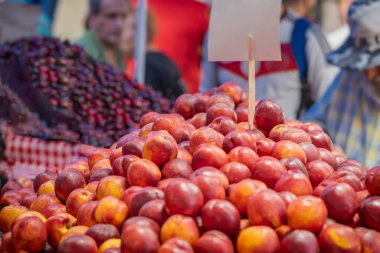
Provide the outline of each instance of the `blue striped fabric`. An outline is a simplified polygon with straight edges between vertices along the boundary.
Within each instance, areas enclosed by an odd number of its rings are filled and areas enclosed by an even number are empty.
[[[380,164],[380,125],[380,97],[373,91],[360,71],[342,71],[338,76],[330,88],[319,102],[314,105],[302,119],[304,121],[311,121],[316,122],[322,126],[331,137],[335,145],[339,146],[346,154],[350,159],[354,159],[362,163],[368,168],[375,166]]]

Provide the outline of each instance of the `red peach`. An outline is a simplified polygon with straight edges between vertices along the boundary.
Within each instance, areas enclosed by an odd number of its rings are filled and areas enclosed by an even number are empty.
[[[171,132],[172,137],[174,138],[177,143],[180,143],[184,141],[188,141],[190,138],[192,134],[196,129],[193,125],[187,122],[184,122],[176,128]]]
[[[155,187],[146,187],[134,193],[132,196],[128,206],[128,211],[130,216],[136,216],[138,215],[140,210],[144,204],[152,200],[159,199],[163,199],[164,197],[164,192],[159,189]]]
[[[44,210],[42,214],[47,218],[50,218],[52,216],[57,215],[62,213],[66,213],[66,206],[60,203],[55,203],[57,204],[51,204],[47,206]]]
[[[220,133],[213,129],[209,127],[201,127],[193,132],[190,138],[189,143],[190,147],[190,151],[193,155],[197,148],[197,147],[201,145],[202,144],[208,143],[216,146],[221,148],[223,144],[223,137]]]
[[[254,140],[251,135],[247,132],[242,130],[236,130],[231,132],[224,137],[223,144],[223,148],[225,152],[229,153],[233,148],[238,147],[238,146],[251,148],[252,150],[256,151],[256,144]]]
[[[272,151],[272,156],[280,160],[284,158],[292,158],[294,157],[299,159],[305,164],[307,160],[306,159],[306,155],[304,151],[300,146],[300,145],[291,141],[285,140],[276,143]]]
[[[174,178],[178,177],[183,178],[190,178],[191,174],[192,174],[193,170],[191,166],[187,161],[180,159],[176,158],[171,160],[165,164],[162,170],[162,174],[164,179],[167,178]]]
[[[144,188],[143,187],[137,186],[132,186],[128,188],[123,192],[123,194],[121,199],[128,207],[130,206],[130,202],[134,194],[140,190]]]
[[[280,141],[282,136],[286,130],[292,129],[287,125],[283,124],[280,124],[275,126],[270,130],[269,137],[270,139],[276,142]]]
[[[88,156],[88,164],[91,169],[95,163],[99,161],[104,159],[108,159],[110,155],[111,151],[110,149],[102,148],[97,148],[91,152]]]
[[[157,235],[153,230],[146,227],[132,226],[127,229],[123,229],[121,240],[121,245],[120,249],[122,253],[140,252],[153,253],[158,252],[160,245],[159,239]]]
[[[248,106],[243,105],[239,105],[236,109],[235,111],[237,116],[237,123],[244,122],[248,122]]]
[[[233,82],[225,82],[227,83],[223,83],[218,89],[219,91],[224,93],[230,96],[233,100],[236,106],[237,105],[243,100],[244,93],[244,90],[237,84]]]
[[[12,228],[12,236],[11,238],[13,246],[16,252],[26,251],[31,252],[39,252],[43,249],[47,239],[47,232],[45,223],[41,219],[37,217],[26,217],[15,222],[14,226]]]
[[[194,246],[195,252],[200,253],[210,253],[214,252],[225,253],[233,253],[234,251],[233,243],[229,237],[223,233],[217,230],[211,230],[213,231],[208,231],[201,236],[196,242]]]
[[[313,122],[306,122],[308,123],[304,123],[301,127],[301,129],[307,132],[308,133],[312,132],[310,131],[315,131],[315,130],[319,131],[323,131],[323,129],[317,124]]]
[[[103,159],[99,161],[94,164],[91,168],[90,174],[92,175],[93,174],[97,171],[107,168],[107,169],[111,169],[112,167],[110,162],[109,159]]]
[[[368,172],[365,178],[365,184],[368,190],[372,196],[375,195],[380,195],[380,167],[375,167],[368,171]]]
[[[173,110],[174,112],[179,114],[183,116],[186,119],[188,119],[192,117],[193,115],[193,108],[197,98],[196,96],[189,94],[184,94],[180,96],[179,96],[174,103]]]
[[[36,176],[33,182],[33,187],[36,192],[40,186],[41,185],[46,182],[50,180],[56,180],[54,179],[58,176],[57,175],[55,172],[47,171],[46,172],[42,172],[36,175]]]
[[[220,148],[216,146],[209,144],[203,144],[202,146],[198,147],[198,149],[193,153],[192,166],[194,170],[196,170],[202,167],[209,166],[214,167],[218,169],[228,162],[228,157],[226,153]]]
[[[298,196],[307,195],[309,195],[313,193],[313,189],[311,184],[308,178],[304,174],[300,172],[293,173],[289,172],[287,172],[281,176],[275,185],[274,189],[278,192],[284,191],[288,191]]]
[[[270,139],[266,138],[256,139],[257,150],[257,154],[261,157],[262,156],[271,156],[273,148],[274,148],[275,144],[275,142]]]
[[[302,143],[311,143],[311,139],[309,135],[304,130],[295,128],[291,128],[287,130],[281,135],[280,140],[287,140],[292,141],[299,144]]]
[[[77,189],[73,191],[72,191],[68,197],[66,201],[66,209],[69,214],[76,216],[77,213],[80,207],[85,203],[95,200],[95,194],[90,192],[90,191],[83,189]]]
[[[196,184],[202,192],[205,202],[212,199],[225,199],[226,197],[225,190],[223,186],[218,179],[213,178],[213,177],[205,175],[198,175],[191,179],[192,183]]]
[[[247,166],[250,170],[252,173],[255,164],[259,158],[255,151],[252,150],[252,149],[245,147],[236,147],[230,151],[228,155],[228,160],[231,162],[238,162],[243,164]]]
[[[205,106],[206,111],[212,106],[216,104],[224,104],[232,108],[235,108],[235,104],[231,97],[226,94],[222,93],[216,93],[208,98],[207,100],[206,107]]]
[[[146,159],[141,159],[131,163],[131,164],[128,169],[127,177],[128,179],[128,183],[132,186],[156,186],[159,181],[160,181],[161,177],[161,172],[157,165],[151,161]]]
[[[309,178],[313,188],[317,187],[320,183],[334,173],[334,169],[327,163],[323,161],[319,160],[314,160],[316,161],[309,162],[307,165],[307,169],[309,174]]]
[[[200,112],[202,113],[195,114],[192,118],[187,121],[188,122],[193,125],[196,129],[198,129],[207,125],[206,122],[206,113],[204,112]]]
[[[266,156],[264,156],[259,158],[255,164],[252,169],[252,178],[255,179],[259,180],[263,182],[270,188],[274,188],[275,185],[278,180],[286,171],[285,167],[283,166],[281,162],[276,159],[272,157]]]
[[[224,136],[233,131],[237,130],[237,127],[235,121],[225,116],[222,116],[215,118],[208,126],[222,134]]]
[[[312,143],[318,148],[323,148],[329,151],[332,151],[333,149],[333,144],[331,138],[323,131],[318,130],[314,130],[307,133],[310,135]]]
[[[206,124],[209,124],[215,119],[222,116],[227,117],[231,119],[236,122],[236,113],[234,109],[229,106],[225,104],[221,103],[222,104],[215,104],[208,108],[206,112]]]
[[[251,178],[251,172],[248,167],[241,163],[235,162],[229,162],[221,167],[220,170],[226,175],[228,179],[230,184],[237,183],[243,180],[244,179]]]
[[[370,228],[380,231],[380,214],[379,216],[380,210],[380,197],[378,196],[374,196],[366,199],[361,203],[359,211],[360,217],[363,224]]]
[[[95,209],[96,209],[99,203],[99,201],[91,201],[82,205],[79,209],[77,213],[77,221],[78,225],[80,225],[90,227],[93,225],[94,225],[97,223],[94,216]]]
[[[38,196],[36,200],[31,204],[30,209],[30,210],[40,212],[41,214],[45,210],[48,205],[52,204],[56,204],[60,203],[60,202],[56,196],[51,194],[43,194],[39,196]]]
[[[106,169],[102,169],[97,171],[91,175],[88,181],[88,183],[97,182],[99,182],[101,179],[106,177],[112,175],[112,170],[108,168]]]
[[[319,151],[317,147],[313,144],[309,142],[304,142],[299,144],[304,151],[306,155],[307,159],[307,162],[310,162],[316,160],[320,160],[321,158],[320,152]]]
[[[70,193],[74,190],[80,188],[84,188],[86,184],[85,178],[84,178],[83,174],[75,170],[69,170],[63,172],[58,175],[55,181],[54,190],[56,194],[56,195],[61,201],[65,202]]]
[[[162,114],[155,120],[152,129],[154,131],[165,130],[170,133],[179,125],[184,122],[184,121],[183,117],[178,114]]]
[[[126,230],[127,230],[132,227],[143,227],[151,230],[157,235],[159,235],[160,231],[160,228],[158,224],[153,220],[149,218],[145,217],[138,216],[136,217],[132,217],[125,221],[122,230],[124,234],[125,229]]]
[[[72,253],[76,252],[91,253],[97,253],[98,249],[95,241],[90,237],[85,235],[79,235],[81,234],[77,235],[74,235],[67,238],[60,243],[58,249],[58,253]]]
[[[287,207],[291,202],[292,202],[297,199],[297,196],[290,192],[286,191],[281,191],[283,192],[278,192],[278,193],[283,200]]]
[[[214,179],[216,179],[219,183],[224,189],[227,189],[229,184],[228,178],[219,170],[213,167],[205,166],[207,167],[203,167],[193,172],[190,178],[191,180],[200,175],[203,175],[211,177]]]
[[[319,236],[319,243],[321,248],[321,252],[343,252],[356,253],[360,253],[362,248],[361,245],[361,240],[359,235],[350,227],[339,224],[331,224],[322,230]]]
[[[281,242],[281,253],[303,252],[312,253],[319,253],[320,251],[318,240],[315,236],[314,234],[309,231],[305,230],[294,230],[285,236],[283,240]]]
[[[142,158],[142,154],[144,145],[145,143],[145,139],[141,137],[135,137],[135,138],[125,143],[124,144],[122,147],[122,154],[125,155],[134,155],[140,158]]]
[[[360,236],[362,243],[362,250],[365,252],[372,253],[376,253],[380,251],[380,233],[374,230],[363,228],[365,227],[359,227],[355,229],[355,232]]]
[[[149,112],[143,115],[140,119],[140,120],[139,124],[140,128],[146,125],[146,124],[153,123],[160,115],[159,113],[155,112],[151,111],[153,112]]]
[[[76,218],[71,215],[66,213],[61,213],[63,214],[54,215],[47,219],[46,224],[48,239],[49,244],[55,249],[57,249],[61,240],[62,237],[68,230],[69,229],[74,226],[76,222]]]
[[[88,228],[88,229],[85,234],[90,237],[94,239],[97,245],[98,246],[99,246],[104,242],[110,239],[116,238],[120,238],[120,234],[118,229],[113,225],[109,224],[96,224]]]
[[[6,233],[10,231],[11,230],[11,226],[13,223],[16,217],[20,214],[28,211],[28,208],[27,208],[23,206],[17,206],[9,205],[11,206],[6,206],[1,209],[0,214],[0,230],[4,233]]]
[[[309,177],[309,174],[304,164],[297,158],[284,158],[286,159],[282,159],[281,162],[289,172],[294,173],[300,172],[304,174],[305,176]]]
[[[178,147],[176,141],[168,132],[164,131],[160,131],[156,132],[152,132],[152,134],[148,135],[145,142],[143,149],[142,157],[155,163],[156,165],[161,167],[163,165],[171,159],[176,158],[178,153]]]
[[[160,226],[166,221],[169,216],[169,215],[166,210],[165,205],[165,201],[162,199],[154,199],[144,204],[141,208],[138,215],[141,216],[149,218],[157,222]]]
[[[192,162],[192,156],[190,152],[186,149],[181,147],[179,147],[178,150],[177,158],[180,159],[184,160],[188,163],[191,164]]]
[[[159,249],[158,253],[194,253],[193,249],[189,243],[185,240],[180,238],[171,238],[161,245],[160,249]]]
[[[285,119],[284,114],[280,106],[270,100],[266,99],[263,99],[257,104],[255,112],[254,122],[257,127],[258,128],[267,132],[271,131],[272,128],[280,124],[283,124]]]

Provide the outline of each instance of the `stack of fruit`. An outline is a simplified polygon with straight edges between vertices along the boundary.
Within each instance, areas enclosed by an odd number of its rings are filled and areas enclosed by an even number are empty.
[[[285,119],[281,107],[266,99],[257,104],[254,121],[256,129],[249,130],[247,120],[247,104],[244,93],[236,84],[228,83],[204,95],[183,95],[176,100],[173,114],[148,113],[141,118],[139,129],[123,137],[109,149],[99,148],[89,149],[87,159],[74,162],[58,174],[52,170],[39,174],[33,182],[27,180],[11,181],[2,190],[1,202],[7,205],[0,213],[0,227],[4,234],[1,247],[3,253],[24,250],[31,252],[49,251],[68,252],[120,252],[124,253],[139,252],[214,252],[231,253],[259,252],[263,253],[282,252],[334,253],[339,252],[361,253],[380,252],[380,166],[367,171],[359,162],[346,159],[344,155],[334,148],[328,135],[316,124]]]
[[[100,146],[109,146],[129,130],[137,126],[142,115],[149,111],[168,112],[170,108],[170,102],[149,88],[133,84],[127,80],[124,74],[116,72],[110,65],[98,62],[85,53],[83,49],[66,41],[61,41],[55,38],[33,37],[6,43],[0,48],[0,75],[3,81],[33,112],[37,112],[43,121],[46,121],[48,126],[54,128],[50,131],[45,131],[50,136],[41,136],[57,139],[74,135],[62,132],[60,124],[67,125],[66,129],[79,134],[79,139],[72,139],[71,141]],[[38,134],[41,130],[34,119],[28,120],[30,135]],[[21,105],[11,105],[15,101],[11,100],[4,104],[14,110],[18,110]],[[23,132],[19,134],[29,134]],[[13,115],[19,112],[15,111]]]

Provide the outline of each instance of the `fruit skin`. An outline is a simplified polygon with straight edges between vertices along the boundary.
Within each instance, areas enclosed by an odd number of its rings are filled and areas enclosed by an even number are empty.
[[[192,165],[193,169],[196,170],[206,166],[210,166],[218,169],[220,168],[228,162],[228,157],[224,150],[216,146],[209,144],[201,144],[203,145],[199,146],[193,154]]]
[[[280,106],[273,102],[273,101],[266,99],[262,99],[257,105],[255,111],[254,123],[256,127],[267,132],[271,131],[272,128],[280,124],[283,124],[285,119],[284,114]]]
[[[51,194],[43,194],[39,196],[38,196],[36,200],[31,204],[30,209],[30,210],[40,212],[38,213],[43,213],[46,208],[51,204],[59,204],[60,202],[56,196]]]
[[[99,201],[91,201],[84,204],[78,209],[77,216],[77,221],[78,225],[81,225],[89,227],[97,223],[94,216],[95,210],[97,207],[99,203]]]
[[[362,249],[364,252],[373,253],[379,253],[380,251],[380,233],[374,230],[368,229],[363,227],[359,227],[355,229],[355,232],[360,236],[362,243]]]
[[[228,157],[229,162],[237,162],[241,163],[245,165],[249,168],[252,173],[254,166],[259,158],[259,157],[256,152],[249,148],[245,147],[236,147],[229,152]]]
[[[204,201],[206,202],[212,199],[222,199],[222,200],[226,199],[226,193],[222,183],[217,179],[211,176],[205,175],[200,175],[196,176],[191,180],[194,184],[198,186],[202,193],[204,197]]]
[[[152,200],[157,199],[163,199],[164,197],[164,193],[159,189],[155,187],[146,187],[134,193],[129,203],[128,208],[128,212],[130,217],[132,216],[136,216],[138,215],[140,210],[144,204]]]
[[[320,160],[314,160],[316,161],[309,162],[307,165],[307,169],[309,174],[309,178],[313,188],[317,187],[320,183],[334,173],[334,170],[332,166],[325,162]]]
[[[317,147],[311,143],[307,142],[304,142],[299,144],[301,147],[305,152],[307,158],[307,162],[310,162],[316,160],[320,160],[321,156],[320,157],[320,153]]]
[[[307,159],[306,154],[299,144],[296,143],[288,140],[284,140],[276,143],[273,148],[272,152],[272,156],[277,159],[280,160],[286,158],[297,158],[301,160],[305,165],[307,161]]]
[[[30,252],[39,252],[43,249],[47,239],[47,232],[45,223],[41,219],[37,217],[26,217],[16,221],[12,229],[12,234],[11,241],[12,239],[12,244],[16,252],[23,250]]]
[[[367,226],[369,228],[374,229],[378,231],[380,231],[380,197],[378,196],[374,196],[366,199],[361,203],[359,210],[360,217],[363,224]]]
[[[360,253],[362,248],[361,245],[361,240],[359,235],[351,228],[347,226],[335,223],[336,224],[331,224],[324,228],[319,235],[319,243],[321,248],[321,252],[329,252],[333,253],[337,252]]]
[[[76,221],[77,221],[75,217],[69,214],[65,213],[60,213],[62,214],[54,215],[47,219],[46,224],[47,231],[48,235],[48,241],[51,246],[55,249],[57,249],[62,237],[68,230],[69,229],[75,225]]]
[[[98,249],[95,241],[90,237],[86,235],[74,235],[67,238],[60,243],[58,249],[58,253],[72,253],[76,252],[91,253],[97,253]]]
[[[164,179],[167,178],[174,178],[178,177],[185,178],[189,179],[193,170],[190,164],[186,161],[182,159],[176,158],[175,158],[166,163],[163,167],[162,171],[162,175]]]
[[[91,175],[88,181],[88,183],[97,182],[99,182],[101,179],[106,177],[112,175],[112,170],[108,168],[104,168],[106,169],[102,169],[97,171]]]
[[[131,227],[135,227],[135,226],[139,227],[143,227],[147,228],[151,230],[157,235],[159,235],[160,231],[160,227],[159,226],[154,220],[150,219],[151,218],[136,216],[138,217],[134,217],[127,219],[123,225],[122,231],[124,231]]]
[[[87,202],[95,200],[95,194],[90,192],[90,191],[80,188],[75,190],[71,192],[66,201],[66,211],[70,214],[76,216],[77,213],[80,207]]]
[[[165,205],[167,210],[170,215],[179,214],[195,217],[199,214],[204,203],[204,198],[202,193],[198,186],[185,179],[175,179],[166,187],[165,194]]]
[[[288,191],[298,196],[306,195],[310,195],[313,193],[313,189],[311,184],[308,178],[301,172],[294,172],[288,171],[280,177],[276,184],[274,188],[276,192],[287,191]]]
[[[286,223],[286,205],[282,198],[274,191],[270,189],[265,189],[253,194],[249,197],[247,209],[248,216],[251,225],[263,225],[271,227],[275,229],[276,228]]]
[[[105,241],[101,246],[100,244],[99,248],[98,253],[104,253],[106,250],[111,249],[118,249],[119,251],[121,244],[121,239],[115,238]]]
[[[265,226],[252,226],[243,230],[239,235],[237,239],[236,247],[238,253],[249,253],[253,252],[272,253],[278,252],[280,248],[280,243],[277,235],[275,231],[269,227]]]
[[[235,236],[239,230],[240,224],[240,214],[236,207],[228,201],[214,199],[209,201],[203,206],[202,211],[202,216],[201,214],[203,226],[206,230],[217,230],[222,232],[229,236]]]
[[[114,225],[108,224],[96,224],[92,226],[87,230],[86,235],[89,236],[94,239],[97,244],[98,247],[104,242],[110,239],[115,238],[120,238],[120,234],[118,229]]]
[[[65,202],[70,193],[74,190],[78,188],[84,188],[86,185],[85,179],[82,173],[79,172],[75,170],[70,170],[62,172],[58,175],[55,181],[54,190],[56,195],[61,201]]]
[[[176,158],[178,153],[178,148],[176,140],[166,131],[156,131],[158,132],[153,132],[148,135],[145,142],[142,153],[142,157],[149,160],[153,162],[160,167],[170,160]]]
[[[108,159],[110,155],[111,151],[110,149],[101,148],[97,148],[94,150],[87,156],[88,160],[89,167],[92,168],[95,163],[103,159]]]
[[[126,204],[120,200],[112,196],[107,196],[100,200],[96,208],[95,207],[94,216],[95,220],[99,223],[111,224],[119,228],[121,227],[128,214],[128,208]]]
[[[139,186],[143,187],[148,186],[156,186],[159,181],[160,181],[161,177],[161,172],[157,165],[151,161],[146,159],[141,159],[134,162],[130,165],[128,170],[127,177],[129,185],[134,186]]]
[[[140,210],[138,215],[140,216],[149,218],[153,220],[159,224],[160,226],[166,221],[169,216],[169,215],[166,210],[165,205],[165,201],[162,199],[156,199],[148,202],[143,205]]]
[[[56,180],[54,179],[58,176],[57,175],[55,172],[49,171],[45,171],[47,172],[42,172],[36,175],[36,176],[33,182],[33,187],[35,191],[36,192],[37,192],[39,187],[44,183],[50,180]]]
[[[322,130],[314,130],[309,132],[308,132],[311,138],[312,144],[313,144],[318,148],[323,148],[329,151],[332,151],[333,149],[333,144],[331,138]]]
[[[328,210],[328,215],[332,218],[338,222],[345,224],[349,223],[353,218],[356,213],[358,207],[358,203],[357,201],[355,192],[351,186],[345,183],[341,183],[337,184],[332,184],[326,187],[322,194],[322,198],[325,203]]]
[[[0,212],[0,230],[4,233],[6,233],[10,231],[11,229],[11,227],[16,217],[20,214],[28,211],[28,208],[27,208],[23,206],[6,206],[2,208]]]
[[[368,171],[366,176],[365,179],[365,184],[368,191],[370,192],[371,196],[378,195],[380,196],[380,166],[376,167],[375,167]]]
[[[155,253],[159,251],[160,245],[159,239],[157,234],[151,229],[147,227],[132,226],[123,229],[121,239],[121,248],[120,246],[121,253],[140,252],[151,253]]]
[[[251,172],[247,166],[241,163],[235,162],[229,162],[220,168],[221,171],[226,175],[228,179],[230,184],[232,184],[240,182],[241,180],[251,178]]]
[[[108,176],[100,180],[96,191],[96,198],[99,200],[107,196],[113,196],[119,199],[121,199],[122,195],[124,191],[128,186],[127,180],[124,177],[120,176]]]
[[[74,235],[85,235],[87,231],[89,228],[86,226],[74,226],[67,230],[67,232],[61,237],[61,241],[62,241],[67,238]]]
[[[314,233],[319,233],[322,229],[327,219],[327,214],[328,212],[325,203],[319,198],[312,196],[306,195],[308,196],[302,196],[290,203],[288,207],[287,214],[288,225],[293,229],[303,229],[308,230]]]
[[[251,195],[261,190],[266,189],[267,189],[267,187],[263,182],[256,180],[248,179],[244,179],[233,187],[229,195],[229,201],[238,209],[240,213],[243,217],[247,214],[247,210],[248,200]]]
[[[286,173],[286,169],[281,162],[276,159],[272,157],[266,156],[261,156],[257,161],[253,167],[251,171],[252,173],[252,178],[264,182],[268,187],[273,189],[275,185],[281,176]]]
[[[193,246],[199,237],[199,231],[197,226],[193,218],[177,214],[176,215],[170,216],[161,227],[161,239],[162,243],[172,238],[177,237],[181,238],[187,241],[191,245]]]
[[[209,144],[214,145],[220,148],[222,148],[223,144],[223,135],[222,135],[215,130],[209,127],[201,127],[193,132],[191,136],[189,141],[190,151],[193,155],[196,150],[201,144]]]
[[[161,245],[160,249],[159,249],[158,253],[194,253],[194,251],[190,244],[185,240],[181,238],[171,238]]]
[[[251,135],[246,131],[240,130],[236,130],[229,133],[224,137],[223,144],[223,148],[226,153],[228,153],[234,148],[239,146],[240,147],[246,147],[250,148],[255,151],[257,150],[255,141]]]
[[[294,230],[288,234],[282,239],[281,244],[281,253],[291,253],[295,252],[314,253],[319,253],[320,251],[318,240],[314,234],[309,231],[305,230]]]
[[[200,253],[210,253],[214,252],[225,253],[234,253],[234,249],[233,244],[230,238],[223,233],[217,230],[212,230],[204,233],[196,242],[194,246],[194,248],[195,252]]]

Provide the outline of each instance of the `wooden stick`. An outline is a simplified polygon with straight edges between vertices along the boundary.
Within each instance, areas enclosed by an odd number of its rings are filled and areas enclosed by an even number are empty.
[[[248,80],[249,84],[248,97],[249,108],[248,106],[248,116],[249,126],[252,131],[254,128],[254,123],[255,105],[256,101],[255,100],[255,62],[253,59],[253,38],[252,34],[248,34],[248,53],[249,71]]]

